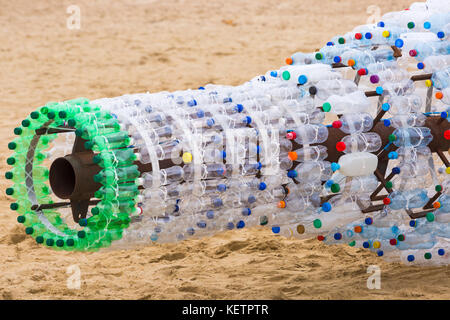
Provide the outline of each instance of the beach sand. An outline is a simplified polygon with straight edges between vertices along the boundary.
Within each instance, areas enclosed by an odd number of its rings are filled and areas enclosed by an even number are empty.
[[[128,93],[194,88],[209,83],[238,85],[254,76],[283,65],[285,58],[297,51],[311,51],[321,47],[330,38],[365,23],[370,14],[365,11],[369,4],[376,4],[383,13],[408,7],[410,2],[403,0],[382,0],[370,2],[351,0],[294,1],[256,0],[241,1],[185,0],[82,0],[63,1],[59,0],[0,0],[0,7],[0,91],[1,125],[0,166],[2,174],[7,170],[6,159],[10,154],[5,145],[13,138],[12,129],[33,110],[49,101],[57,101],[80,97],[92,99],[117,96]],[[409,267],[395,263],[387,263],[367,251],[346,246],[327,246],[314,239],[300,241],[273,236],[268,230],[252,229],[230,232],[199,240],[191,240],[176,244],[154,245],[133,250],[102,251],[97,253],[57,252],[38,246],[16,221],[16,214],[9,210],[9,202],[4,192],[10,183],[0,179],[0,299],[332,299],[450,299],[450,267]],[[81,29],[72,31],[66,27],[67,7],[73,4],[81,8]],[[378,265],[381,270],[381,290],[369,290],[366,284],[369,265]],[[81,289],[68,289],[67,283],[72,265],[79,266],[81,274]]]

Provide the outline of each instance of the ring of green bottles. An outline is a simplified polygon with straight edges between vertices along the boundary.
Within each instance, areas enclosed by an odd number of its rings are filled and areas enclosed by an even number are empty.
[[[123,232],[129,225],[132,215],[136,214],[136,198],[139,192],[136,180],[140,175],[137,166],[133,164],[137,159],[132,148],[127,148],[131,142],[127,132],[122,130],[116,118],[84,98],[79,98],[73,100],[49,103],[30,114],[14,132],[17,137],[8,144],[8,148],[14,151],[13,155],[7,159],[7,164],[13,168],[4,175],[14,184],[6,190],[6,194],[16,200],[9,207],[19,214],[17,221],[25,226],[25,233],[33,237],[37,243],[57,250],[78,251],[96,251],[103,247],[111,246],[111,242],[122,238]],[[43,209],[38,212],[31,210],[32,203],[29,197],[30,191],[25,183],[28,174],[25,168],[31,162],[34,191],[38,204],[52,204],[51,189],[48,184],[49,174],[48,168],[42,165],[47,157],[46,150],[57,136],[57,133],[40,135],[32,159],[27,159],[32,140],[36,135],[36,130],[44,127],[49,128],[68,127],[76,129],[75,134],[86,140],[85,147],[94,151],[93,161],[102,169],[93,179],[102,185],[94,196],[101,201],[91,209],[92,216],[79,221],[80,228],[70,228],[55,209]]]

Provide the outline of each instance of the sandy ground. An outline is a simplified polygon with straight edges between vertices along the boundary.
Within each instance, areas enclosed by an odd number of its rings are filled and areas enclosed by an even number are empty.
[[[318,49],[333,35],[347,31],[365,22],[369,15],[365,10],[371,2],[352,0],[288,0],[213,1],[209,0],[128,0],[120,1],[0,0],[0,107],[2,111],[0,133],[3,142],[0,147],[1,172],[8,170],[5,161],[9,153],[5,145],[13,138],[12,129],[33,109],[49,101],[64,100],[81,96],[92,99],[129,93],[194,88],[207,83],[237,84],[284,64],[284,59],[295,51]],[[0,213],[0,298],[9,299],[303,299],[450,299],[450,267],[415,268],[384,262],[365,251],[346,247],[328,247],[315,240],[298,241],[278,238],[265,231],[255,229],[228,233],[205,239],[166,245],[156,245],[135,250],[92,253],[72,253],[56,252],[40,247],[27,237],[11,211],[4,190],[9,184],[1,178]],[[73,3],[81,8],[81,30],[69,30],[66,26],[66,8]],[[373,263],[381,267],[381,290],[367,290],[367,267]],[[67,268],[74,264],[80,267],[82,283],[79,290],[67,288]],[[377,0],[382,13],[406,8],[410,2],[403,0]]]

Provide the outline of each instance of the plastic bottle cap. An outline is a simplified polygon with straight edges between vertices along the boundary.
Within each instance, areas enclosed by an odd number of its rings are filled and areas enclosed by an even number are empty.
[[[322,235],[318,235],[317,238],[318,241],[324,241],[325,239],[326,238]]]
[[[338,193],[340,191],[340,187],[339,184],[335,183],[331,185],[331,191],[334,193]]]
[[[378,83],[379,81],[380,80],[378,75],[374,75],[370,76],[370,82],[374,84]]]
[[[415,259],[414,255],[409,255],[408,254],[407,259],[409,262],[413,262]]]
[[[341,37],[338,39],[338,43],[340,44],[344,44],[345,42],[345,38]]]
[[[362,231],[362,227],[360,226],[356,226],[355,225],[354,230],[356,233],[361,233]]]
[[[434,204],[433,202],[433,206],[436,210],[437,209],[441,207],[441,203],[439,202],[435,202]]]
[[[289,178],[293,178],[297,177],[297,171],[295,170],[289,170],[287,174],[287,175]]]
[[[323,58],[323,57],[322,53],[318,52],[315,54],[316,61],[317,60],[322,60]]]
[[[439,100],[443,98],[443,93],[441,92],[436,92],[435,96],[437,100],[438,99]]]
[[[427,21],[423,23],[425,24],[423,25],[425,29],[430,29],[431,25],[431,23]]]
[[[437,192],[441,192],[442,190],[442,186],[440,185],[436,185],[435,188],[436,193]]]
[[[435,217],[433,213],[432,212],[428,212],[426,215],[426,218],[428,222],[433,222],[435,219]]]
[[[387,181],[385,187],[386,185],[386,188],[390,189],[394,186],[393,185],[392,181]]]
[[[424,258],[428,260],[432,258],[432,254],[428,252],[424,254]]]
[[[286,60],[286,64],[291,65],[293,64],[293,59],[291,57],[287,57],[289,58],[286,58],[285,62]]]
[[[417,65],[417,68],[420,70],[424,69],[425,65],[423,62],[419,62]]]
[[[14,134],[17,135],[21,135],[23,131],[22,128],[16,127],[14,130]]]
[[[284,72],[283,70],[282,77],[284,80],[289,80],[291,76],[289,71],[285,70]]]
[[[346,149],[346,144],[342,141],[341,141],[337,143],[336,146],[337,151],[342,152]]]
[[[334,239],[337,240],[341,240],[342,238],[342,234],[340,233],[335,233],[334,235]]]
[[[404,41],[403,40],[399,38],[400,39],[396,39],[395,44],[396,47],[401,48],[403,47],[404,43]]]
[[[24,223],[26,219],[25,216],[19,216],[18,215],[17,220],[19,223]]]
[[[298,83],[302,85],[306,83],[307,83],[307,77],[304,75],[300,75],[298,78]]]
[[[438,250],[438,255],[443,256],[445,254],[445,250],[441,248],[441,249]]]
[[[294,151],[288,153],[288,158],[293,161],[297,160],[298,156],[297,152],[292,152]]]
[[[15,150],[17,146],[18,145],[14,142],[10,142],[9,144],[8,142],[8,149],[13,150]]]
[[[390,239],[389,243],[393,246],[395,246],[397,244],[397,240],[395,239]]]
[[[382,35],[383,37],[388,38],[390,36],[390,32],[388,30],[384,30],[382,33]]]
[[[322,223],[320,219],[315,219],[313,222],[313,226],[317,229],[321,228],[322,227]]]
[[[340,63],[342,60],[343,59],[339,56],[335,56],[333,59],[334,63]]]
[[[414,49],[413,49],[409,51],[409,55],[412,57],[415,57],[417,55],[417,51]]]
[[[326,212],[330,212],[332,208],[332,205],[328,202],[324,202],[322,205],[322,211]]]
[[[443,31],[439,31],[438,33],[437,31],[437,36],[439,39],[443,39],[445,37],[445,33]]]
[[[413,29],[415,26],[414,22],[410,21],[412,22],[408,22],[407,25],[407,26],[409,29]]]
[[[367,69],[363,68],[362,68],[358,70],[358,75],[361,76],[367,75],[368,71]]]
[[[377,91],[375,92],[379,95],[383,94],[384,91],[382,87],[380,86],[378,86],[375,91]]]
[[[382,110],[384,111],[388,111],[390,108],[390,104],[388,103],[383,103],[382,106]],[[388,120],[387,118],[386,120]]]
[[[365,219],[365,224],[370,225],[373,223],[373,219],[370,217],[369,217]]]
[[[342,122],[338,120],[334,121],[333,120],[332,126],[333,128],[337,128],[338,129],[342,127]]]
[[[322,106],[323,111],[325,112],[329,112],[331,109],[331,104],[329,102],[325,102]]]
[[[286,206],[286,205],[285,201],[279,201],[277,205],[278,208],[285,208]]]
[[[347,61],[347,65],[351,67],[353,67],[356,63],[354,59],[350,59]]]
[[[7,164],[10,165],[14,165],[16,162],[15,158],[13,157],[11,157],[7,159]]]
[[[296,137],[296,133],[294,131],[290,131],[292,132],[288,132],[286,135],[286,138],[289,140],[294,140]]]
[[[361,33],[355,33],[355,39],[360,40],[361,40],[363,36],[362,35]]]

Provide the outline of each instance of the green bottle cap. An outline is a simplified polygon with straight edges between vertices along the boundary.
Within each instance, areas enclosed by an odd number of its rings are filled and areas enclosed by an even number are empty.
[[[414,28],[415,26],[414,22],[408,22],[407,27],[410,29]]]
[[[351,245],[351,247],[355,246],[356,242],[354,240],[348,243],[350,247]]]
[[[67,117],[67,112],[63,111],[60,111],[58,114],[59,118],[63,119]]]
[[[68,244],[66,245],[70,247],[74,246],[75,242],[74,239],[67,239],[66,244]]]
[[[322,223],[320,219],[315,219],[313,222],[314,227],[317,228],[317,229],[322,227]]]
[[[385,184],[386,188],[390,189],[394,186],[393,185],[392,181],[390,181],[386,182],[386,186]]]
[[[435,191],[438,192],[442,191],[442,186],[440,185],[436,185],[435,187]]]
[[[285,80],[289,80],[291,76],[289,70],[288,72],[287,70],[282,73],[282,78]]]
[[[14,211],[18,210],[19,206],[19,204],[17,203],[11,203],[10,205],[10,209]]]
[[[322,106],[323,111],[325,112],[329,112],[331,109],[331,104],[329,102],[325,102]]]
[[[318,52],[315,54],[315,58],[318,60],[321,60],[323,57],[322,53]]]
[[[336,193],[340,191],[340,187],[339,184],[335,183],[331,185],[331,191],[334,193]]]
[[[79,128],[75,130],[75,135],[79,137],[81,137],[83,133],[82,129]]]
[[[16,162],[15,158],[13,157],[11,157],[7,159],[7,164],[10,165],[14,165]]]
[[[17,146],[18,145],[14,142],[10,142],[9,144],[8,142],[8,148],[11,150],[15,150]]]
[[[388,137],[388,139],[391,143],[392,142],[396,140],[396,136],[394,134],[390,134]]]
[[[24,223],[26,219],[25,216],[19,216],[18,215],[17,220],[19,223]]]
[[[76,123],[77,122],[73,119],[69,119],[68,122],[68,126],[73,127],[75,127]]]
[[[338,43],[340,44],[344,44],[345,42],[345,38],[341,37],[338,39]]]
[[[78,234],[78,238],[85,238],[86,234],[86,232],[82,230],[80,231],[78,231],[77,236]]]
[[[14,189],[10,187],[11,188],[7,188],[6,190],[6,194],[10,196],[14,194]]]
[[[432,254],[429,252],[428,252],[424,254],[424,258],[428,260],[432,258]]]
[[[31,235],[34,231],[35,230],[31,227],[27,227],[25,230],[25,233],[29,235]]]
[[[40,115],[39,112],[33,111],[32,113],[31,111],[30,117],[33,119],[38,119]]]
[[[42,244],[44,241],[44,240],[43,236],[37,236],[36,239],[35,239],[38,244]]]
[[[97,164],[101,162],[102,158],[99,154],[98,154],[94,156],[93,159],[93,163]]]
[[[18,127],[17,126],[14,130],[14,134],[17,135],[21,135],[23,131],[22,128]]]
[[[41,108],[40,111],[42,114],[47,114],[49,111],[48,107],[45,107],[45,106]]]
[[[93,148],[94,144],[92,141],[86,141],[84,145],[87,150],[91,150]]]
[[[402,234],[400,235],[396,238],[400,241],[404,241],[405,240],[405,236]]]
[[[47,239],[46,241],[46,245],[49,246],[53,246],[54,244],[54,239]]]
[[[266,225],[268,223],[268,219],[267,216],[261,216],[260,219],[260,225]]]
[[[5,178],[8,179],[12,179],[13,177],[13,173],[11,172],[6,172],[5,174]]]
[[[47,117],[50,119],[54,119],[56,115],[55,112],[51,111],[47,113]]]
[[[60,239],[59,238],[56,242],[56,245],[59,247],[63,247],[64,245],[64,240]]]
[[[87,226],[88,222],[87,219],[84,218],[79,220],[79,225],[82,226]]]
[[[428,212],[426,215],[426,217],[427,221],[432,222],[434,221],[435,217],[433,213],[432,212]]]
[[[94,207],[91,209],[91,213],[94,215],[98,215],[100,213],[100,209],[98,207]]]
[[[22,126],[25,127],[29,127],[31,123],[32,122],[28,119],[26,119],[22,121]]]

